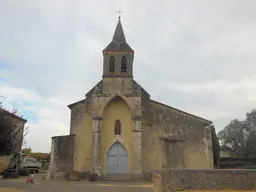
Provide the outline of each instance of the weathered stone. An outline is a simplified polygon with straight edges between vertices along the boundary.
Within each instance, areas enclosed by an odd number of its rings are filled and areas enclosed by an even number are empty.
[[[251,190],[256,188],[256,170],[243,170],[239,169],[235,170],[221,169],[196,170],[176,169],[166,169],[162,171],[157,171],[153,174],[153,178],[157,178],[157,182],[153,181],[153,188],[160,189],[158,192],[168,191],[187,190],[213,190],[228,189]]]
[[[99,167],[101,167],[101,119],[99,118],[93,120],[92,135],[92,154],[93,170],[97,172],[98,172]]]
[[[46,176],[46,180],[54,179],[63,178],[69,173],[73,170],[74,144],[75,135],[69,135],[67,136],[63,136],[53,137],[52,140],[51,157],[51,161],[49,166],[49,170]]]
[[[97,180],[98,179],[98,175],[94,173],[90,173],[88,179],[90,182],[93,182]]]
[[[133,179],[140,179],[144,177],[143,174],[142,170],[141,153],[141,147],[142,140],[141,140],[142,122],[139,120],[134,120],[133,127],[133,151],[134,149],[133,158],[133,163],[134,161],[133,170]]]
[[[68,180],[73,181],[80,181],[80,174],[76,172],[71,172],[69,175]]]
[[[152,175],[153,187],[153,192],[163,192],[163,187],[162,178],[160,174],[155,173],[155,174]]]

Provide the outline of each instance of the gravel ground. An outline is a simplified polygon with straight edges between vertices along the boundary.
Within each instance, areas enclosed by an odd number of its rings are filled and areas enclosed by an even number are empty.
[[[42,180],[43,176],[39,174],[35,176],[35,184],[25,184],[26,177],[21,177],[17,179],[0,180],[0,192],[152,192],[152,185],[148,183],[128,182],[99,182],[91,183],[87,181],[72,182],[70,181],[48,181]],[[249,190],[195,190],[191,190],[187,192],[245,192],[249,192]]]
[[[87,181],[72,182],[70,181],[48,181],[42,180],[43,176],[42,174],[35,174],[35,184],[26,184],[25,181],[26,177],[20,177],[17,179],[10,179],[0,180],[0,192],[86,192],[124,192],[152,192],[152,185],[148,183],[120,182],[99,182],[91,183]]]

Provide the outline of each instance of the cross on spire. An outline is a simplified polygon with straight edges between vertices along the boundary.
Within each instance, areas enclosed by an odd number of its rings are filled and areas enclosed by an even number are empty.
[[[119,10],[115,12],[119,14],[119,17],[118,17],[120,20],[121,15],[123,12],[121,10],[121,6],[119,6]]]

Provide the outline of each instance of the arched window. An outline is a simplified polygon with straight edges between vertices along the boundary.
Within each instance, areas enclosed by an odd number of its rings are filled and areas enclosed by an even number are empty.
[[[121,123],[119,119],[117,121],[116,119],[115,126],[115,135],[121,135]]]
[[[127,72],[127,60],[125,56],[122,56],[121,61],[121,72]]]
[[[115,72],[115,57],[113,56],[112,55],[109,59],[109,72]]]

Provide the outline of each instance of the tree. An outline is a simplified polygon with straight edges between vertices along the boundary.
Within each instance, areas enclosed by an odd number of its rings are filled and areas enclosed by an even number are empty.
[[[17,120],[15,120],[14,116],[18,116],[18,114],[19,114],[17,110],[13,110],[13,112],[10,112],[3,108],[2,104],[0,102],[0,155],[8,155],[15,151],[16,148],[21,145],[25,142],[24,138],[28,133],[28,127],[24,128],[24,130],[20,128],[19,124],[18,124]]]
[[[246,114],[246,119],[242,121],[240,121],[236,119],[231,121],[224,129],[220,131],[217,135],[220,141],[221,145],[225,147],[229,147],[236,155],[241,156],[256,156],[256,145],[255,147],[256,139],[256,108],[249,113]]]
[[[32,149],[30,148],[25,148],[21,150],[23,151],[22,152],[27,155],[27,154],[31,154],[32,153]]]
[[[48,153],[42,153],[39,152],[35,153],[31,153],[31,157],[41,160],[48,160],[46,161],[50,160],[50,154]]]

